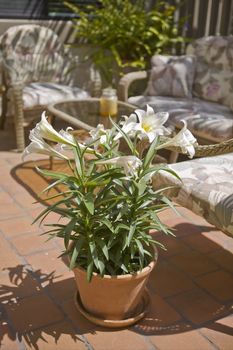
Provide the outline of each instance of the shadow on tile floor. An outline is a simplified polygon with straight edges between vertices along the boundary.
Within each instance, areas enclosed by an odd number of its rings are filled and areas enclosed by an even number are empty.
[[[179,224],[174,227],[181,232],[181,236],[175,239],[167,237],[166,242],[170,249],[166,252],[160,252],[159,261],[149,281],[149,291],[151,300],[146,317],[139,323],[129,328],[130,331],[146,336],[178,334],[191,331],[203,327],[231,335],[233,330],[230,326],[218,324],[218,320],[231,314],[232,310],[231,305],[232,300],[233,282],[231,273],[233,264],[228,265],[232,259],[232,254],[211,241],[200,233],[191,233],[193,225],[187,224]],[[64,333],[68,335],[76,342],[84,342],[82,337],[88,334],[94,334],[98,332],[114,332],[97,326],[84,319],[75,308],[73,299],[76,288],[72,277],[63,279],[54,272],[47,274],[40,270],[34,270],[24,265],[4,269],[9,278],[9,283],[0,286],[0,299],[2,306],[2,328],[11,340],[22,339],[29,346],[39,350],[38,342],[45,341],[48,336],[53,338],[55,343]],[[200,226],[199,229],[206,234],[213,233],[212,228],[207,226]],[[157,239],[163,240],[163,236],[159,233],[154,233]],[[66,322],[66,327],[61,327],[61,322]]]
[[[60,323],[67,320],[65,313],[60,306],[59,296],[62,297],[63,302],[70,298],[74,293],[75,288],[73,279],[68,278],[63,281],[56,282],[61,276],[57,275],[53,272],[48,274],[44,273],[40,270],[32,270],[24,265],[20,265],[6,269],[8,273],[10,283],[0,285],[0,301],[3,306],[1,309],[0,338],[0,348],[1,342],[6,334],[10,340],[24,341],[29,346],[39,350],[38,343],[39,340],[46,342],[47,335],[52,337],[55,344],[64,333],[70,336],[74,342],[83,342],[81,335],[82,332],[72,327],[71,322],[69,328],[66,321],[66,327],[60,327]]]

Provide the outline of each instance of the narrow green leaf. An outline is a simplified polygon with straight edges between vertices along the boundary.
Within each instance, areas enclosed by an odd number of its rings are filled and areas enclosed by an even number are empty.
[[[98,255],[98,254],[95,242],[94,241],[90,241],[89,244],[89,246],[91,254],[94,264],[99,271],[100,269]]]
[[[114,229],[112,225],[111,221],[110,221],[106,218],[99,218],[101,219],[97,219],[96,221],[103,224],[104,225],[112,232],[114,232]]]
[[[75,267],[77,258],[82,248],[85,241],[85,238],[83,236],[79,235],[79,237],[78,237],[74,248],[73,251],[70,262],[70,269],[73,269]]]
[[[94,213],[94,201],[92,193],[87,193],[83,198],[84,203],[90,214],[93,215]]]
[[[139,254],[143,257],[144,257],[144,249],[141,242],[137,239],[135,239],[135,241],[139,250]]]
[[[93,270],[93,265],[94,267],[93,261],[89,261],[87,268],[87,278],[88,282],[90,282],[92,278]]]
[[[128,273],[129,272],[127,268],[124,264],[125,263],[121,263],[120,266],[122,270],[126,273]]]
[[[135,182],[136,185],[138,189],[138,195],[141,196],[144,192],[147,187],[147,185],[146,181],[143,180],[145,179],[141,179],[138,183]]]
[[[111,122],[115,127],[118,131],[119,132],[121,133],[123,138],[124,138],[130,149],[133,155],[134,153],[135,155],[135,149],[133,143],[126,133],[122,130],[122,128],[117,125],[119,124],[116,124],[110,117]]]
[[[179,212],[175,207],[175,206],[167,197],[163,196],[162,196],[161,200],[169,206],[180,218],[181,214]]]
[[[136,226],[137,225],[133,224],[130,226],[129,232],[127,236],[127,245],[129,248],[130,244],[130,243],[132,239],[135,232]]]
[[[148,168],[150,165],[156,153],[156,148],[159,142],[159,136],[155,138],[151,144],[149,148],[143,161],[143,166],[144,168]]]
[[[36,170],[43,175],[49,177],[57,179],[64,179],[67,175],[63,173],[55,172],[39,168],[40,167],[36,167]]]
[[[109,257],[108,248],[105,242],[104,241],[104,240],[99,239],[101,238],[96,237],[95,240],[97,244],[98,244],[102,251],[106,259],[109,260]]]
[[[76,222],[76,217],[72,218],[72,219],[66,227],[65,225],[64,232],[64,244],[66,249],[67,249],[69,244],[70,238],[70,236],[75,226]]]

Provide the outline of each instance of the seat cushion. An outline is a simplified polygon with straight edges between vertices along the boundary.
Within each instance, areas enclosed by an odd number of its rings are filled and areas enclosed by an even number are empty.
[[[218,156],[192,160],[169,165],[169,167],[176,171],[182,180],[182,184],[173,176],[162,171],[158,176],[154,177],[153,182],[154,187],[158,188],[165,184],[174,185],[179,185],[179,187],[175,189],[169,190],[168,196],[174,200],[178,204],[191,210],[197,214],[203,217],[209,222],[221,230],[229,234],[233,235],[233,179],[232,175],[233,171],[233,153],[228,153],[230,154]]]
[[[169,111],[169,124],[179,128],[182,126],[181,119],[186,120],[190,131],[197,137],[206,139],[212,142],[219,142],[233,137],[233,114],[229,107],[216,103],[207,101],[197,98],[189,99],[158,96],[136,96],[129,98],[129,102],[138,106],[141,108],[145,108],[147,104],[151,105],[155,110],[162,111]]]
[[[28,85],[24,88],[23,95],[24,108],[27,109],[37,106],[46,105],[57,102],[60,100],[79,98],[87,98],[91,96],[85,91],[79,88],[53,83],[33,83]]]

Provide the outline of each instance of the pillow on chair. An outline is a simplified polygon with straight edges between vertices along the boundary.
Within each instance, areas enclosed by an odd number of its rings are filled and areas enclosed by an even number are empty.
[[[170,56],[154,55],[151,61],[152,67],[149,78],[146,94],[152,96],[172,96],[177,97],[192,98],[192,88],[194,76],[195,66],[195,57],[191,55],[177,56]]]

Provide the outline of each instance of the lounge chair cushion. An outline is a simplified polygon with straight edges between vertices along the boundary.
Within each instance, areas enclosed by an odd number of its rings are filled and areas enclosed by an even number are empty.
[[[51,103],[54,103],[61,100],[69,99],[82,98],[86,98],[90,97],[89,93],[77,87],[73,87],[54,83],[32,83],[24,87],[23,94],[23,101],[25,109],[32,108],[36,106],[40,106],[47,105]],[[9,94],[13,92],[9,91]]]
[[[188,99],[184,98],[179,98],[160,96],[135,96],[129,98],[129,102],[138,106],[141,108],[145,108],[147,104],[151,105],[155,110],[162,111],[168,111],[170,116],[169,119],[169,124],[180,128],[182,119],[187,121],[189,130],[199,137],[217,142],[225,140],[233,137],[233,113],[229,107],[216,103],[207,101],[197,98]]]
[[[226,155],[217,156],[191,160],[169,165],[182,179],[182,184],[173,176],[165,172],[161,172],[159,176],[154,177],[153,181],[153,185],[157,188],[165,184],[173,185],[178,185],[178,187],[171,190],[169,190],[168,196],[174,200],[177,203],[191,210],[197,214],[202,216],[209,222],[221,230],[229,234],[233,235],[233,185],[232,187],[233,181],[232,175],[233,171],[233,152]]]

